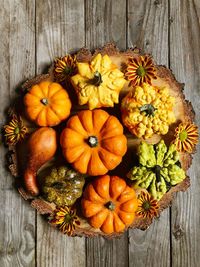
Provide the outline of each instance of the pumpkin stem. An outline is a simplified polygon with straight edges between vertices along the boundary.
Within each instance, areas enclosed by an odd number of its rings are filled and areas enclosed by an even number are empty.
[[[44,105],[48,105],[48,99],[46,98],[44,98],[39,101]]]
[[[96,136],[90,136],[88,139],[88,143],[90,146],[91,147],[96,147],[98,144],[98,140]]]
[[[99,86],[103,81],[102,82],[102,77],[100,73],[97,71],[94,73],[94,78],[92,80],[92,84],[96,85],[94,86]]]
[[[146,116],[154,116],[154,112],[158,109],[154,107],[154,106],[150,104],[146,104],[144,105],[139,108],[140,112],[143,112],[144,111]]]
[[[110,201],[106,203],[105,206],[106,208],[112,211],[115,209],[115,204],[111,201]]]

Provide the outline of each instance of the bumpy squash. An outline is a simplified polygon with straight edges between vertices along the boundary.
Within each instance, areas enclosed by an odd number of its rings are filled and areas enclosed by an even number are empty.
[[[173,186],[181,182],[186,176],[184,170],[180,166],[179,159],[179,155],[175,148],[175,144],[171,144],[168,149],[163,140],[161,140],[158,144],[154,145],[143,142],[139,145],[138,152],[140,166],[135,166],[128,174],[128,178],[134,181],[133,187],[136,188],[140,187],[148,190],[153,197],[158,200]]]
[[[75,89],[78,96],[80,106],[88,103],[90,111],[95,108],[106,107],[113,107],[114,103],[118,103],[119,92],[123,87],[126,81],[124,78],[124,75],[111,60],[108,55],[103,55],[99,54],[94,57],[92,61],[88,63],[84,62],[77,62],[78,74],[71,77],[71,81]]]
[[[58,206],[69,206],[73,205],[78,198],[81,197],[82,193],[82,189],[85,183],[84,175],[81,174],[72,169],[67,168],[69,167],[63,166],[62,166],[58,168],[53,168],[50,173],[47,177],[45,177],[43,188],[44,196],[49,202],[53,202],[54,203]]]
[[[123,127],[117,118],[108,114],[106,111],[98,109],[93,111],[85,110],[70,118],[65,129],[61,133],[60,141],[64,156],[68,162],[72,164],[77,171],[84,174],[86,173],[93,176],[102,175],[115,168],[121,161],[123,156],[126,152],[127,148],[127,140],[123,132]]]
[[[150,138],[154,134],[160,134],[164,135],[168,132],[170,124],[176,121],[173,111],[174,104],[175,100],[174,97],[170,96],[167,87],[158,88],[150,85],[144,82],[141,86],[136,86],[133,90],[128,93],[122,101],[121,107],[123,123],[127,126],[131,133],[135,135],[140,138]]]
[[[107,234],[111,234],[115,232],[123,232],[126,227],[132,224],[135,218],[135,213],[138,207],[137,198],[134,190],[128,186],[124,180],[116,176],[110,176],[106,175],[98,178],[87,186],[84,192],[83,197],[81,202],[83,215],[88,219],[90,225],[95,228],[98,228],[102,231]]]
[[[69,116],[71,107],[71,102],[67,93],[65,89],[58,83],[48,81],[44,81],[37,84],[32,86],[32,87],[25,96],[24,101],[26,113],[29,119],[33,121],[40,126],[53,126],[58,125],[61,121],[66,119]]]

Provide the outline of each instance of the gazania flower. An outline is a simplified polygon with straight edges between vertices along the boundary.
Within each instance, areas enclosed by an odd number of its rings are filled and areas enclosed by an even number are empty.
[[[55,79],[59,82],[66,80],[66,79],[75,74],[76,68],[76,56],[66,55],[65,57],[59,58],[55,60],[54,69],[54,73]]]
[[[50,223],[57,226],[58,228],[61,232],[70,236],[72,235],[77,225],[80,225],[80,222],[78,217],[76,214],[76,210],[70,207],[64,206],[66,207],[60,207],[56,209],[54,213],[53,218],[50,218]]]
[[[140,85],[145,82],[151,84],[151,79],[157,79],[156,74],[156,70],[153,61],[151,57],[147,55],[143,56],[141,56],[137,58],[130,58],[128,65],[127,70],[125,74],[127,78],[132,86]]]
[[[159,208],[157,200],[156,200],[147,192],[142,191],[139,195],[138,198],[138,208],[136,212],[136,214],[140,217],[144,218],[148,218],[150,219],[158,216],[158,210]]]
[[[18,118],[15,114],[14,116],[13,114],[12,119],[8,124],[4,126],[5,135],[7,143],[13,145],[14,145],[19,141],[23,139],[28,131],[28,129],[24,126],[22,118],[19,116]]]
[[[180,123],[178,127],[175,130],[175,140],[172,142],[176,145],[177,151],[182,152],[186,152],[191,153],[194,151],[195,147],[198,142],[198,128],[195,124],[191,123]]]

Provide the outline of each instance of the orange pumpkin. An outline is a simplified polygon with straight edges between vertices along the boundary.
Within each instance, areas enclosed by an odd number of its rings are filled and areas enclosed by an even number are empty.
[[[127,140],[123,133],[123,127],[117,118],[100,109],[97,109],[92,111],[88,110],[84,110],[69,119],[67,126],[62,132],[60,140],[64,156],[69,163],[72,163],[73,167],[79,172],[84,174],[86,173],[93,176],[106,174],[110,170],[114,169],[121,161],[123,156],[126,152],[127,148]]]
[[[83,215],[87,218],[90,225],[95,228],[98,228],[106,234],[110,234],[116,232],[122,232],[128,226],[132,224],[135,218],[135,213],[137,209],[138,205],[137,198],[134,190],[128,186],[125,181],[121,178],[114,176],[105,175],[98,178],[93,182],[87,185],[82,198],[81,203]]]
[[[29,119],[33,121],[40,126],[53,126],[58,125],[61,121],[65,119],[69,116],[71,107],[71,102],[67,93],[65,89],[58,83],[53,82],[49,81],[43,81],[38,84],[33,85],[24,98],[24,101],[26,113]]]

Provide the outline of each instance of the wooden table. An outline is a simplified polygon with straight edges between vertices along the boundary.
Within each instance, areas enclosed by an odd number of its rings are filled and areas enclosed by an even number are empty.
[[[0,67],[0,105],[1,125],[5,124],[5,110],[15,95],[15,90],[25,80],[44,71],[53,58],[83,47],[93,48],[101,46],[107,42],[114,41],[120,49],[137,46],[152,54],[157,62],[171,68],[179,81],[185,84],[185,95],[192,102],[196,112],[196,121],[199,122],[200,84],[200,0],[194,0],[69,0],[0,0]],[[4,166],[5,160],[5,149],[1,143],[0,156],[1,161],[0,186],[0,267],[7,267],[44,266],[51,267],[106,266],[121,267],[126,266],[137,267],[149,266],[200,267],[200,165],[198,161],[200,157],[199,151],[194,157],[193,164],[189,172],[191,179],[191,188],[185,193],[179,193],[170,209],[165,210],[147,231],[130,230],[119,239],[107,240],[100,238],[71,238],[62,235],[53,229],[22,199],[13,186],[13,179]]]

